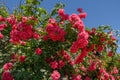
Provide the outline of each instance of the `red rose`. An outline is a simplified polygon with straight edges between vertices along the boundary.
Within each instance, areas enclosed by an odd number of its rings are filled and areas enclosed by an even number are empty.
[[[37,48],[35,51],[36,54],[38,55],[42,54],[42,49],[41,48]]]

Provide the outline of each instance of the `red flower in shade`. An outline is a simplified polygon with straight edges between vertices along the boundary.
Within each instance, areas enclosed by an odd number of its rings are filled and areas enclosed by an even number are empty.
[[[95,44],[92,44],[92,46],[91,44],[89,48],[87,48],[88,53],[89,52],[90,52],[94,50],[95,46]]]
[[[84,57],[86,57],[88,53],[84,48],[81,53],[77,56],[75,60],[75,64],[77,64],[83,61]]]
[[[92,62],[88,69],[89,71],[93,71],[97,69],[96,68],[97,63],[96,62]]]
[[[72,80],[82,80],[81,77],[81,75],[73,75],[72,78]]]
[[[0,24],[0,31],[5,30],[3,29],[7,27],[7,26],[4,22],[3,24]]]
[[[82,14],[83,10],[82,8],[78,8],[77,10],[80,14],[81,12]]]
[[[62,50],[61,53],[64,59],[69,61],[71,58],[69,54],[66,52],[68,51]]]
[[[82,71],[86,72],[87,70],[83,64],[80,68]]]
[[[4,37],[4,36],[1,32],[0,35],[0,39]]]
[[[109,74],[106,72],[104,72],[104,76],[106,80],[110,79],[109,78]]]
[[[113,52],[111,50],[109,53],[108,51],[108,56],[111,57],[113,56]]]
[[[25,62],[26,56],[23,55],[19,57],[19,61],[21,62]]]
[[[73,42],[72,47],[71,45],[70,52],[72,53],[76,53],[78,50],[79,49],[78,46],[77,42]]]
[[[113,41],[116,40],[116,37],[114,36],[110,36]]]
[[[60,68],[64,67],[65,63],[64,64],[63,60],[61,60],[57,63],[59,63],[59,68]]]
[[[35,52],[37,55],[41,55],[42,53],[42,49],[41,48],[37,48],[35,51]]]
[[[51,68],[54,69],[58,68],[58,62],[54,61],[50,63]]]
[[[5,21],[5,17],[4,19],[0,14],[0,21]]]
[[[44,41],[46,41],[50,38],[49,37],[48,35],[44,35],[43,38]]]
[[[113,72],[113,74],[118,74],[119,70],[118,71],[117,67],[114,67]]]
[[[14,80],[14,79],[10,73],[11,72],[6,71],[2,73],[2,80]]]
[[[61,76],[59,72],[56,70],[55,69],[51,75],[52,80],[59,80],[60,76]]]
[[[101,45],[98,45],[97,48],[97,52],[102,52],[104,49],[105,48]]]
[[[90,77],[87,76],[85,79],[86,80],[91,80]]]
[[[13,66],[13,65],[10,61],[9,63],[5,63],[3,66],[3,68],[4,70],[8,70],[12,68]]]
[[[100,37],[100,42],[105,42],[106,40],[106,38],[102,37],[101,39]]]

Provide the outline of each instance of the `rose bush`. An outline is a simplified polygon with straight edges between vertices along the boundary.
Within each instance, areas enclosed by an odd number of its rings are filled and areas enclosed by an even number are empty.
[[[78,14],[72,14],[70,15],[66,14],[63,8],[65,6],[62,4],[56,4],[55,8],[49,13],[44,9],[37,6],[41,3],[41,1],[35,0],[26,0],[25,4],[21,5],[20,8],[20,12],[19,9],[15,10],[13,14],[8,14],[6,9],[5,7],[1,7],[0,16],[0,56],[1,56],[0,61],[0,69],[1,79],[4,80],[119,80],[120,78],[120,58],[119,60],[120,55],[116,53],[117,45],[117,40],[114,35],[113,35],[111,30],[113,30],[108,26],[100,26],[97,28],[91,28],[93,29],[86,28],[83,22],[83,19],[86,18],[87,14],[81,8],[77,8]]]

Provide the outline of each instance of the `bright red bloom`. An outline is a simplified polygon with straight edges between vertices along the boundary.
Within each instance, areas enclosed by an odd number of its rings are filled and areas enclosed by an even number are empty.
[[[64,39],[66,32],[58,26],[55,26],[51,24],[50,24],[46,27],[46,31],[47,31],[50,38],[54,41],[64,41]]]
[[[50,63],[51,68],[54,69],[58,68],[58,62],[54,61]]]
[[[81,32],[85,31],[84,30],[84,25],[82,21],[76,21],[73,25],[74,28],[76,28]]]
[[[58,11],[58,15],[61,16],[65,15],[64,14],[64,9],[59,9]]]
[[[28,19],[27,17],[22,17],[22,22],[25,23],[29,20]]]
[[[70,50],[72,53],[76,53],[77,52],[79,48],[83,48],[87,46],[88,42],[87,38],[88,40],[88,34],[86,32],[82,32],[78,34],[78,36],[77,41],[73,42],[72,46],[71,46]]]
[[[56,70],[55,69],[51,75],[52,80],[59,80],[60,76],[61,76],[59,72]]]
[[[33,37],[34,29],[33,31],[32,25],[28,25],[25,23],[21,23],[21,22],[17,24],[15,29],[13,29],[10,33],[10,42],[15,43],[13,44],[20,43],[20,41],[25,41]]]
[[[78,64],[83,61],[84,57],[86,57],[88,53],[84,48],[81,53],[77,56],[75,60],[75,64]]]
[[[83,12],[85,13],[81,13],[78,15],[82,20],[82,18],[86,18],[87,14],[88,13]]]
[[[69,21],[73,24],[77,21],[81,21],[81,20],[77,14],[71,14],[73,15],[69,16]]]
[[[41,55],[42,53],[42,49],[41,48],[37,48],[35,51],[35,52],[37,55]]]
[[[13,65],[10,61],[9,63],[5,63],[3,66],[3,68],[4,70],[8,70],[12,68],[13,66]]]
[[[69,15],[64,13],[64,9],[59,9],[58,12],[58,14],[61,18],[61,20],[67,20],[69,17]]]
[[[84,38],[80,38],[76,40],[78,41],[77,42],[78,48],[83,48],[87,46],[88,42],[89,41]]]
[[[83,38],[88,39],[89,36],[87,32],[84,31],[78,34],[78,38]]]
[[[80,33],[79,33],[77,41],[76,41],[78,45],[78,48],[85,48],[83,47],[87,46],[88,42],[87,38],[88,40],[88,34],[86,32],[82,32]]]
[[[6,71],[2,73],[2,78],[0,79],[5,80],[14,80],[14,79],[10,73],[11,72]]]
[[[25,63],[26,56],[23,55],[19,57],[19,61],[23,63],[24,61]]]
[[[34,32],[33,34],[33,38],[37,40],[41,37],[40,36],[38,33]]]
[[[7,18],[8,23],[12,25],[16,24],[17,22],[17,20],[15,16],[13,15],[9,15],[11,16]]]

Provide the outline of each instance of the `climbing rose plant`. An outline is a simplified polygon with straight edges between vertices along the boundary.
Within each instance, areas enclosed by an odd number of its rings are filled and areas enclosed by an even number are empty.
[[[85,26],[83,21],[86,17],[88,13],[84,12],[82,8],[77,8],[78,14],[72,13],[74,14],[69,15],[65,13],[63,4],[56,4],[55,8],[49,13],[44,9],[36,6],[40,4],[40,1],[35,0],[26,0],[26,3],[20,7],[20,8],[22,12],[16,11],[12,14],[1,14],[3,13],[1,10],[0,15],[0,45],[1,43],[0,52],[1,60],[0,71],[1,79],[4,80],[119,80],[120,78],[120,58],[119,60],[120,55],[116,53],[117,46],[116,41],[117,43],[117,40],[113,34],[109,26],[99,26],[98,28],[94,28],[90,29],[86,27]],[[6,11],[6,9],[2,7],[3,10]]]

